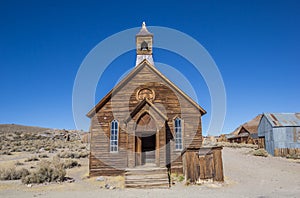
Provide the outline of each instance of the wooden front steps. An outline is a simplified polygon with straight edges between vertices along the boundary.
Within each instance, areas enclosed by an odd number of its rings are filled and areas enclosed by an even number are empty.
[[[133,168],[129,168],[125,170],[125,188],[169,188],[169,180],[168,175],[167,168],[163,168],[157,167],[153,165],[143,165],[145,166],[140,166]]]

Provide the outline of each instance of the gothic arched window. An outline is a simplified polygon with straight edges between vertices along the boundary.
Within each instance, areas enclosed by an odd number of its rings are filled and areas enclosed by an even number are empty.
[[[117,120],[113,120],[111,123],[110,138],[110,152],[118,152],[118,133],[119,131],[118,122]]]
[[[176,150],[181,150],[183,149],[182,134],[182,119],[178,118],[176,118],[175,121],[175,146]]]

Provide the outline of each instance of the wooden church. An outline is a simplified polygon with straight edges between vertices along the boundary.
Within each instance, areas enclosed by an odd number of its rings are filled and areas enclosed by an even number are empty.
[[[89,172],[90,176],[112,176],[121,175],[125,176],[125,187],[133,187],[138,184],[141,187],[149,185],[155,186],[169,186],[169,182],[168,173],[183,174],[183,161],[182,152],[187,149],[197,152],[200,148],[202,143],[202,130],[201,117],[207,112],[167,78],[155,67],[153,59],[153,34],[147,30],[145,23],[143,23],[142,27],[136,35],[136,65],[125,78],[120,81],[87,115],[91,120],[90,133],[91,131],[91,138]]]

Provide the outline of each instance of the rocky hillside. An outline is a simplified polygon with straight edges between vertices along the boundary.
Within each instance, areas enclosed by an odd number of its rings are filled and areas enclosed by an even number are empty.
[[[29,140],[38,139],[49,139],[47,138],[65,140],[69,141],[80,140],[82,135],[84,135],[84,131],[72,130],[58,129],[54,129],[39,127],[28,126],[13,124],[0,124],[0,139],[15,140],[22,140],[31,139]]]

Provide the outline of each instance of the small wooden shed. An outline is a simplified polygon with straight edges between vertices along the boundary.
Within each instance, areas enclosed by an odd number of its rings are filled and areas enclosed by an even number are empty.
[[[220,182],[224,181],[223,167],[222,156],[222,147],[218,146],[211,147],[202,147],[198,150],[191,148],[186,148],[182,153],[183,169],[183,173],[185,177],[185,180],[194,183],[212,179],[214,181],[218,181]]]

